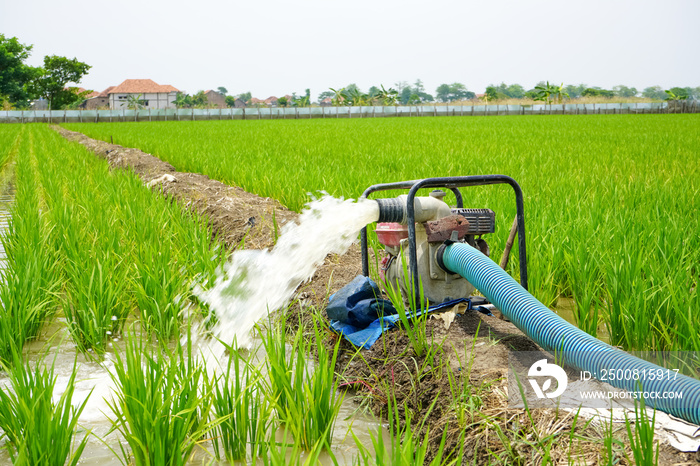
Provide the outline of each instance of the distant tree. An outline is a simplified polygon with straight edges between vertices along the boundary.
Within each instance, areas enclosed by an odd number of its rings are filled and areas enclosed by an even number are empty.
[[[250,92],[244,92],[246,93],[242,93],[237,96],[240,99],[244,102],[249,103],[252,98],[252,93]]]
[[[379,88],[375,86],[371,86],[368,91],[368,93],[367,93],[370,98],[373,98],[377,96],[380,91],[380,89]]]
[[[396,105],[398,96],[398,91],[392,88],[386,89],[382,84],[380,89],[378,89],[376,94],[373,98],[378,101],[383,105],[386,106]]]
[[[588,87],[586,84],[580,84],[578,85],[569,85],[565,86],[564,90],[572,99],[581,97],[582,92]]]
[[[679,98],[676,100],[683,100],[687,99],[691,96],[693,89],[688,87],[683,88],[679,87],[672,87],[670,90],[673,94]],[[668,95],[668,91],[664,91],[667,93]]]
[[[16,37],[7,38],[4,34],[0,34],[0,98],[5,101],[4,106],[12,106],[20,108],[26,108],[31,97],[28,85],[39,73],[39,69],[24,64],[30,55],[33,46],[20,43]]]
[[[323,101],[323,100],[327,98],[331,98],[332,99],[335,95],[335,93],[333,91],[329,90],[328,91],[324,91],[320,93],[318,97],[318,101],[319,103]]]
[[[228,94],[228,90],[224,87],[223,86],[219,86],[216,91],[225,96]]]
[[[666,94],[661,86],[652,86],[644,89],[641,96],[652,99],[662,100],[666,98]]]
[[[598,87],[589,87],[584,90],[581,94],[582,97],[599,97],[610,98],[614,97],[614,93],[612,90],[608,90],[602,89]]]
[[[397,91],[399,92],[399,102],[403,105],[407,105],[409,102],[413,93],[411,88],[410,86],[408,87],[404,87],[401,91]]]
[[[498,90],[495,86],[491,85],[487,86],[485,92],[485,96],[487,101],[491,101],[498,100],[499,98],[499,94]]]
[[[208,105],[208,101],[206,96],[203,91],[199,91],[199,92],[191,96],[185,93],[179,92],[176,97],[174,104],[177,108],[203,108]]]
[[[684,88],[674,87],[669,90],[665,90],[667,97],[664,99],[667,101],[674,101],[687,100],[688,96],[687,92]]]
[[[565,97],[568,98],[568,94],[565,92],[564,88],[563,83],[558,86],[551,84],[547,81],[545,85],[539,85],[534,88],[538,91],[537,97],[533,100],[543,101],[547,104],[551,104],[554,102],[561,103]]]
[[[192,108],[192,97],[187,94],[182,92],[178,92],[175,99],[172,103],[178,108]]]
[[[142,99],[142,94],[135,95],[130,93],[127,97],[127,108],[130,109],[140,109],[144,107],[145,105],[145,100]]]
[[[394,86],[400,95],[404,90],[405,89],[410,87],[407,81],[400,81],[396,83],[395,82]]]
[[[345,104],[345,99],[346,101],[345,95],[344,97],[345,88],[336,89],[332,88],[329,88],[332,93],[332,104],[335,106],[340,106]]]
[[[306,88],[304,96],[296,96],[295,92],[294,94],[293,92],[292,99],[292,105],[296,107],[306,107],[310,106],[310,89]]]
[[[449,102],[461,100],[472,99],[476,96],[474,93],[467,90],[465,85],[460,83],[453,83],[451,84],[441,84],[436,90],[436,99],[442,102]]]
[[[225,98],[225,104],[229,107],[234,107],[235,105],[236,97],[228,95]]]
[[[624,85],[618,85],[613,87],[613,92],[616,96],[621,97],[627,98],[634,97],[639,93],[636,88],[632,87],[631,88]]]
[[[510,98],[519,99],[523,98],[525,93],[525,89],[521,85],[517,84],[512,84],[507,87],[505,94],[506,93]]]
[[[288,103],[289,103],[287,98],[283,96],[277,99],[277,105],[280,107],[287,107]]]
[[[209,104],[209,102],[203,90],[200,90],[200,91],[192,96],[192,107],[197,108],[206,108]]]
[[[81,95],[75,92],[75,89],[66,88],[67,83],[79,83],[83,76],[86,75],[91,66],[79,61],[75,58],[71,59],[54,55],[44,57],[44,65],[37,76],[31,83],[30,87],[36,95],[46,98],[49,104],[49,109],[59,109],[68,106],[85,97],[85,94]]]

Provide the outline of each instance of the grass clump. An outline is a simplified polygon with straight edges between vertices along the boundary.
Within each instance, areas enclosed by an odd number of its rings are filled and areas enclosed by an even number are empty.
[[[0,426],[7,440],[7,449],[14,464],[69,466],[77,465],[89,437],[89,432],[74,446],[74,439],[78,425],[78,420],[85,407],[90,395],[77,405],[73,405],[76,371],[74,366],[65,390],[58,400],[53,401],[57,378],[54,372],[54,363],[50,366],[44,364],[43,358],[32,365],[24,361],[18,352],[14,352],[11,366],[1,365],[9,377],[9,388],[0,390]]]
[[[140,465],[185,465],[190,458],[195,447],[211,427],[208,420],[211,407],[211,385],[205,370],[190,353],[179,346],[172,354],[162,349],[146,347],[142,339],[128,336],[123,354],[117,353],[112,377],[118,389],[114,399],[109,404],[112,415],[112,430],[118,431],[126,440],[129,450],[120,444],[121,454],[125,463],[133,462]]]

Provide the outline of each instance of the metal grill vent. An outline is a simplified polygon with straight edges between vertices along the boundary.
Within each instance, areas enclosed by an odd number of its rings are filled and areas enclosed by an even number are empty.
[[[495,232],[495,212],[489,209],[478,209],[456,208],[451,210],[453,214],[461,215],[467,219],[469,223],[469,229],[468,234],[473,235],[480,235]]]

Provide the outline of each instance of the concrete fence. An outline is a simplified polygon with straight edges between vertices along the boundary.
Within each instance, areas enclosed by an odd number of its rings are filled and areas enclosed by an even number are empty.
[[[95,110],[28,110],[0,111],[0,123],[29,123],[33,122],[52,123],[87,122],[192,121],[207,120],[253,120],[276,119],[343,118],[412,117],[451,116],[552,115],[609,114],[655,114],[678,113],[700,113],[698,101],[685,101],[650,103],[618,103],[535,105],[444,105],[344,107],[268,108],[187,109]]]

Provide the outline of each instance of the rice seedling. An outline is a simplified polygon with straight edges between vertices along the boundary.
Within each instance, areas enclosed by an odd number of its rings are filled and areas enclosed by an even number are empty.
[[[427,462],[430,434],[429,430],[425,428],[425,434],[421,436],[425,423],[437,400],[433,402],[424,418],[417,427],[413,426],[410,409],[404,405],[402,416],[395,398],[390,396],[388,404],[388,416],[390,443],[386,446],[383,434],[383,428],[380,424],[376,433],[370,431],[374,455],[352,432],[353,437],[359,451],[358,463],[368,466],[373,463],[378,466],[403,465],[413,465],[448,466],[462,463],[464,430],[458,442],[462,447],[450,455],[446,454],[445,447],[447,428],[443,433],[437,450],[431,451],[432,459]]]
[[[208,420],[212,404],[211,393],[211,384],[202,365],[194,358],[189,350],[178,346],[174,354],[169,354],[160,349],[147,347],[139,337],[127,336],[123,354],[116,353],[113,378],[118,390],[108,404],[112,414],[112,430],[119,431],[129,447],[119,444],[124,464],[132,462],[142,465],[185,465],[190,458],[195,447],[213,426]]]
[[[63,466],[67,464],[71,466],[77,465],[81,454],[87,443],[90,432],[86,433],[79,441],[75,440],[79,416],[83,412],[90,395],[73,406],[76,373],[75,365],[62,395],[54,402],[57,377],[54,371],[55,360],[49,367],[42,358],[32,364],[23,360],[20,351],[15,351],[10,365],[1,364],[9,378],[9,387],[0,389],[0,428],[7,439],[6,447],[14,464],[22,464]]]
[[[636,419],[632,422],[626,414],[625,419],[625,424],[635,464],[639,466],[657,466],[659,462],[659,442],[654,443],[655,431],[656,409],[650,419],[646,409],[645,402],[643,396],[639,400],[635,400],[634,414]]]
[[[605,324],[613,343],[628,349],[685,350],[697,347],[697,333],[689,330],[682,315],[688,313],[687,302],[699,279],[700,249],[698,203],[700,192],[700,136],[696,130],[700,115],[592,115],[576,117],[507,117],[488,119],[462,118],[282,121],[222,121],[165,123],[71,124],[66,126],[105,140],[114,134],[122,144],[143,149],[170,162],[179,170],[198,172],[262,195],[276,198],[293,209],[300,209],[307,200],[306,193],[322,189],[336,196],[358,197],[366,186],[382,182],[446,175],[500,173],[512,176],[520,183],[525,194],[530,289],[541,302],[551,306],[559,295],[575,298],[577,323],[593,334],[599,321]],[[467,191],[469,207],[489,207],[497,213],[497,231],[508,231],[513,214],[512,193],[502,186]],[[503,250],[506,235],[497,234],[488,238],[494,258]],[[518,262],[516,253],[508,268],[517,278]],[[689,311],[697,317],[697,305]],[[269,158],[270,152],[285,156]],[[265,176],[260,176],[260,167],[265,167]]]
[[[229,357],[226,369],[214,382],[212,413],[215,419],[220,419],[220,423],[213,429],[212,438],[213,447],[218,459],[224,457],[228,462],[243,461],[250,457],[251,461],[265,456],[270,441],[268,437],[275,430],[273,424],[273,403],[265,391],[263,374],[240,354],[239,350],[232,347],[229,350]]]
[[[407,334],[414,353],[417,357],[421,357],[430,352],[432,348],[432,343],[428,343],[427,332],[427,320],[428,316],[425,311],[429,305],[425,300],[422,283],[420,280],[418,292],[416,294],[415,285],[409,273],[404,251],[400,254],[403,271],[403,285],[398,282],[393,284],[387,283],[385,287],[386,292],[392,304],[397,311],[400,321],[402,327]],[[407,290],[406,297],[402,291],[401,284]]]
[[[270,327],[263,339],[263,344],[267,353],[266,369],[269,380],[268,392],[280,420],[304,449],[310,452],[319,441],[330,447],[332,443],[333,426],[344,397],[338,393],[338,382],[334,372],[339,348],[339,340],[331,351],[327,349],[317,322],[314,322],[314,341],[317,352],[318,365],[312,367],[308,358],[312,347],[304,339],[302,326],[295,334],[291,349],[287,347],[285,335],[285,323],[283,317],[274,330]]]

